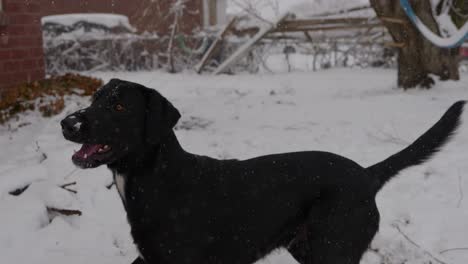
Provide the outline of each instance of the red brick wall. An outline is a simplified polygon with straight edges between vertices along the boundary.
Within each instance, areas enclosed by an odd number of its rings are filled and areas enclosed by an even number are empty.
[[[44,77],[44,61],[42,45],[42,34],[40,26],[40,5],[38,1],[12,0],[0,0],[3,4],[2,19],[3,23],[0,26],[0,90],[11,86],[16,83],[36,80]]]
[[[165,33],[169,30],[169,25],[173,23],[173,18],[168,15],[169,6],[176,0],[84,0],[35,0],[40,2],[41,6],[41,12],[43,16],[49,15],[73,13],[112,13],[125,15],[130,18],[130,23],[140,31],[148,31],[161,33]],[[189,33],[194,29],[202,25],[202,0],[189,0],[185,3],[186,9],[179,28],[184,32]]]
[[[155,31],[161,34],[167,34],[174,17],[168,15],[168,8],[173,0],[53,0],[0,0],[3,4],[3,11],[0,11],[0,90],[18,83],[37,80],[44,77],[44,61],[42,45],[42,36],[39,19],[43,16],[57,14],[94,12],[124,14],[130,18],[130,23],[135,26],[141,31]],[[188,33],[201,26],[203,13],[202,0],[189,0],[186,4],[186,11],[179,24],[179,30]]]
[[[464,46],[463,45],[460,49],[460,55],[461,55],[463,59],[468,59],[468,45]]]

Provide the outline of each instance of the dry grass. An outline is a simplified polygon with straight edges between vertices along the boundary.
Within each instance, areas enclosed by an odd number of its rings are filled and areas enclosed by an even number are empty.
[[[102,80],[90,77],[83,76],[76,74],[65,74],[65,75],[50,78],[33,82],[20,84],[0,92],[0,124],[4,123],[19,113],[29,110],[35,110],[36,108],[45,116],[52,116],[61,112],[64,107],[64,96],[74,94],[82,96],[90,96],[103,84]]]

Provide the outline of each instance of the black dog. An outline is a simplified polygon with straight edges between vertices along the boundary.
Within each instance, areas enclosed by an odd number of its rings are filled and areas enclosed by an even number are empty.
[[[192,263],[217,264],[251,264],[278,247],[285,247],[301,264],[357,264],[379,228],[379,214],[375,202],[375,196],[385,183],[403,169],[426,161],[444,145],[457,128],[465,101],[456,102],[433,127],[407,148],[383,161],[368,168],[364,168],[349,159],[330,153],[312,151],[263,156],[243,161],[233,160],[218,160],[185,152],[179,144],[172,129],[180,117],[179,112],[165,98],[155,91],[138,84],[114,79],[97,92],[90,107],[67,116],[61,123],[65,139],[84,144],[71,160],[81,168],[93,168],[106,163],[111,170],[126,210],[132,236],[141,255],[133,263],[176,264]]]

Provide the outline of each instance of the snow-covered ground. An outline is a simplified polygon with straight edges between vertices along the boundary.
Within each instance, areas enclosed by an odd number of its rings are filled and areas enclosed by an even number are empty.
[[[104,73],[95,75],[106,80],[115,77],[141,83],[158,90],[172,101],[181,111],[183,115],[176,134],[187,151],[222,158],[247,158],[264,154],[304,150],[326,150],[346,156],[365,166],[375,163],[403,148],[437,121],[443,113],[455,100],[468,99],[468,76],[462,76],[462,81],[441,83],[430,90],[417,90],[405,92],[395,88],[396,73],[391,70],[339,69],[312,73],[299,73],[267,75],[203,76],[188,74],[172,75],[158,72],[144,73]],[[108,190],[105,186],[111,183],[111,173],[104,167],[91,170],[76,170],[71,162],[71,155],[78,146],[63,139],[58,123],[64,115],[88,104],[88,99],[69,97],[63,114],[50,118],[42,118],[36,113],[29,113],[5,126],[0,126],[0,263],[35,264],[130,263],[137,254],[130,237],[123,207],[115,189]],[[431,162],[406,170],[379,193],[377,200],[382,217],[380,229],[371,247],[379,251],[366,254],[362,264],[385,263],[435,263],[468,264],[468,113],[464,114],[462,127],[452,141]],[[282,250],[262,262],[278,264],[294,264],[294,260]],[[46,207],[81,210],[82,216],[65,216],[47,212]],[[11,196],[9,192],[28,183],[33,184],[19,196]],[[63,189],[58,186],[77,181],[76,186],[70,186],[77,194]]]

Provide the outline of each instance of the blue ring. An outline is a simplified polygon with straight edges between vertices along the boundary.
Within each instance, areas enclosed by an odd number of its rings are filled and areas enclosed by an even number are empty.
[[[414,11],[410,3],[409,4],[409,0],[400,0],[400,4],[408,17],[410,20],[415,26],[419,30],[417,23],[418,20]],[[468,38],[468,33],[463,37],[456,43],[454,45],[444,46],[436,45],[440,47],[449,48],[456,47],[462,45],[466,38],[467,40]]]

